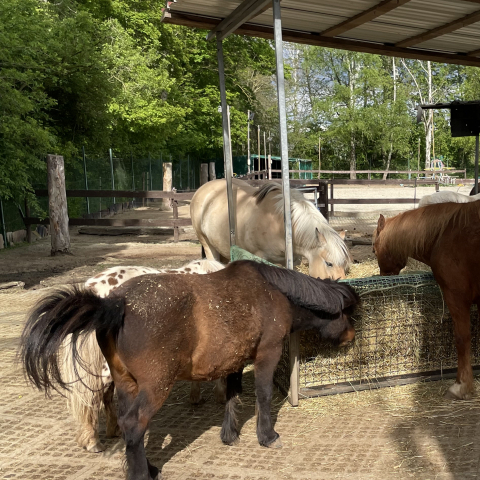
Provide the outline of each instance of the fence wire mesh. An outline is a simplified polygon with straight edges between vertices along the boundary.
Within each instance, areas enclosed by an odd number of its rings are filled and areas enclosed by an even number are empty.
[[[353,318],[356,334],[355,342],[347,348],[338,348],[324,341],[313,331],[302,332],[300,338],[300,388],[311,387],[322,387],[340,384],[376,383],[387,378],[403,375],[413,375],[431,372],[441,372],[458,367],[451,316],[443,300],[441,291],[430,273],[384,277],[374,277],[344,281],[353,286],[361,297],[361,303]],[[288,390],[290,376],[288,346],[286,341],[282,358],[277,368],[275,379],[284,392]],[[480,330],[476,308],[471,309],[472,350],[472,361],[474,365],[480,364]]]

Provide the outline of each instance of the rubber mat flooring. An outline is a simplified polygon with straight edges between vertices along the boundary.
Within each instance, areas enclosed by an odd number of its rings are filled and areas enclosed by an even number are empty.
[[[480,404],[477,398],[468,402],[452,402],[441,399],[441,394],[449,385],[441,382],[315,399],[303,399],[298,408],[291,408],[281,394],[274,395],[273,410],[276,431],[282,436],[283,448],[275,449],[262,448],[257,443],[255,431],[255,401],[252,369],[247,369],[244,376],[244,386],[239,415],[242,436],[237,445],[229,447],[222,444],[219,437],[224,408],[214,402],[211,384],[203,384],[204,404],[194,408],[188,403],[189,384],[179,384],[153,420],[148,435],[146,451],[151,462],[161,468],[164,480],[202,480],[206,479],[251,480],[293,479],[297,480],[366,479],[381,479],[464,480],[479,478],[480,436]],[[56,395],[49,399],[26,384],[21,369],[16,363],[16,350],[27,310],[46,290],[0,294],[0,478],[30,480],[107,480],[124,478],[123,465],[124,446],[122,439],[106,439],[101,424],[101,438],[106,446],[105,452],[98,454],[88,453],[75,444],[75,426],[69,415],[63,397]]]

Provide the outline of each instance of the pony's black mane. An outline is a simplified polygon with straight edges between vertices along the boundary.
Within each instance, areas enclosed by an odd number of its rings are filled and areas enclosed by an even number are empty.
[[[358,303],[359,298],[353,288],[348,285],[327,279],[323,280],[314,278],[292,270],[270,266],[266,264],[247,260],[240,261],[234,262],[234,264],[247,263],[256,269],[268,282],[279,290],[293,303],[298,306],[314,311],[319,311],[333,315],[338,314],[347,309],[354,306]]]

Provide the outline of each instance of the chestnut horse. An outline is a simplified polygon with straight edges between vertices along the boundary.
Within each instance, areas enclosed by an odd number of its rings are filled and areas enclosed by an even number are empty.
[[[480,314],[480,202],[470,203],[441,203],[405,212],[387,220],[381,214],[374,235],[373,244],[381,275],[397,275],[406,264],[409,256],[430,266],[434,276],[441,289],[453,320],[455,340],[458,357],[458,367],[456,380],[447,393],[448,398],[469,399],[473,392],[473,376],[470,355],[471,351],[470,310],[472,304],[476,304]]]
[[[257,256],[276,264],[285,265],[285,234],[283,197],[281,185],[274,183],[269,183],[259,188],[252,187],[242,180],[233,179],[233,189],[236,200],[236,242],[238,246]],[[291,189],[291,206],[294,261],[299,262],[302,256],[308,259],[310,277],[335,279],[344,278],[350,262],[350,256],[342,235],[336,232],[310,201],[306,199],[300,191]],[[220,256],[230,259],[230,241],[228,215],[228,206],[225,180],[221,179],[208,182],[199,188],[192,199],[190,207],[192,223],[198,238],[204,249],[207,258],[211,260],[220,260]]]
[[[80,335],[96,330],[98,342],[107,361],[117,389],[119,422],[126,445],[127,479],[132,480],[157,479],[158,470],[147,462],[144,446],[144,436],[151,419],[164,403],[176,380],[208,381],[227,376],[227,402],[221,436],[223,443],[232,444],[239,436],[235,415],[236,394],[241,390],[240,377],[245,362],[253,359],[258,412],[257,435],[260,445],[271,446],[279,437],[273,428],[270,412],[273,389],[273,374],[282,353],[283,340],[290,332],[316,328],[324,338],[343,344],[354,339],[354,330],[348,319],[359,299],[350,286],[327,280],[314,279],[300,273],[251,261],[238,261],[217,272],[205,275],[146,275],[129,280],[104,299],[87,290],[60,290],[40,301],[28,320],[22,335],[21,356],[27,377],[40,389],[68,388],[61,375],[57,353],[66,336],[71,335],[74,352]]]

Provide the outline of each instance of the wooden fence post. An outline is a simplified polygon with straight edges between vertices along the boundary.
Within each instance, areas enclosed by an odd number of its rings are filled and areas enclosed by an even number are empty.
[[[330,185],[330,199],[332,199],[333,201],[334,195],[334,186],[332,182]],[[333,202],[330,206],[330,211],[329,216],[331,215],[333,218],[334,214],[334,206]],[[328,209],[328,205],[327,203],[327,207]]]
[[[215,166],[215,162],[210,162],[209,165],[209,181],[215,180],[216,178]]]
[[[200,167],[201,167],[200,172],[200,186],[208,182],[208,167],[209,167],[208,163],[202,163]]]
[[[69,224],[65,183],[65,179],[64,160],[62,156],[56,155],[47,155],[48,192],[49,202],[50,236],[51,234],[51,255],[62,254],[71,254],[70,249],[70,240],[68,224]]]
[[[178,201],[174,199],[172,199],[173,211],[173,216],[174,220],[178,220]],[[179,241],[179,228],[177,224],[175,224],[174,227],[174,241],[175,243]]]
[[[163,162],[163,191],[172,191],[172,162]],[[165,198],[161,199],[162,210],[171,210],[172,208],[171,204],[170,199]]]

